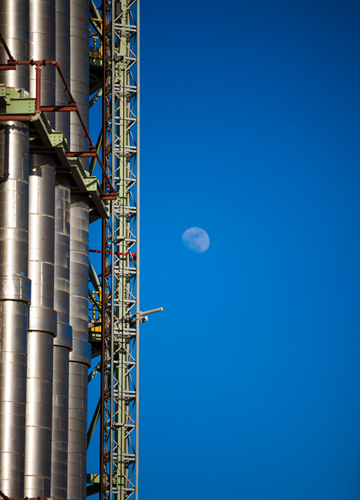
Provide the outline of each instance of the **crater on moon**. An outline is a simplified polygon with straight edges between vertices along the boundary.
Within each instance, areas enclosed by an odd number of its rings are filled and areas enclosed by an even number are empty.
[[[210,244],[210,240],[208,234],[203,229],[195,227],[187,229],[184,233],[182,237],[183,242],[189,249],[198,253],[203,253],[208,249]]]

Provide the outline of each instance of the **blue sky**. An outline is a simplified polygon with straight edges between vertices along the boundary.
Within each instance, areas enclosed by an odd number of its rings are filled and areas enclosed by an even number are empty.
[[[141,328],[141,352],[140,497],[147,500],[186,500],[229,498],[245,500],[358,500],[360,496],[360,336],[360,269],[359,126],[360,106],[360,4],[354,2],[230,0],[223,4],[203,0],[189,4],[162,1],[142,2],[141,35],[141,308],[164,307],[164,312],[152,316]],[[193,226],[205,229],[210,237],[210,249],[200,254],[188,250],[181,240],[184,231]]]

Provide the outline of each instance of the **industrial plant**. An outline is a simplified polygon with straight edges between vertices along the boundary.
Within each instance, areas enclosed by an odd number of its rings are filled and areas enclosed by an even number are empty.
[[[147,320],[139,305],[140,233],[140,0],[101,0],[97,6],[93,0],[0,0],[0,496],[4,499],[53,497],[57,500],[84,500],[87,495],[112,500],[138,499],[139,360],[139,324]],[[87,469],[87,451],[92,439],[100,440],[98,457],[91,457],[96,470]],[[93,384],[97,376],[100,380],[98,393],[91,391],[95,412],[88,416],[88,384]]]

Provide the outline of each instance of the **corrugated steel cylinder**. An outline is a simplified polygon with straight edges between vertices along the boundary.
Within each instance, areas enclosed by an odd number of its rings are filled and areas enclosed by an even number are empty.
[[[0,488],[7,496],[20,498],[24,496],[25,419],[26,397],[26,382],[28,307],[30,300],[30,281],[28,277],[28,204],[29,160],[29,135],[28,126],[19,122],[3,122],[0,126],[0,157],[3,161],[0,174],[2,178],[0,185],[0,343],[1,347],[0,358]],[[0,29],[2,30],[6,21],[11,25],[13,21],[7,15],[3,19],[0,14]],[[19,75],[19,86],[25,83],[24,75]],[[22,5],[26,16],[26,5]],[[16,86],[15,79],[10,82]],[[4,2],[0,7],[4,9]],[[13,31],[17,30],[12,25]]]
[[[70,0],[56,0],[56,41],[56,59],[59,63],[63,74],[69,85],[70,81]],[[55,115],[55,127],[57,131],[62,131],[69,145],[70,145],[70,112],[57,112]],[[64,86],[57,71],[56,72],[56,105],[67,105],[69,101],[68,95],[64,90]]]
[[[72,329],[69,324],[70,264],[70,178],[63,176],[56,176],[55,201],[55,277],[54,306],[57,312],[57,319],[58,333],[54,341],[53,386],[52,448],[51,495],[58,500],[67,500],[67,471],[68,449],[68,411],[69,389],[69,353],[72,348]]]
[[[24,61],[29,60],[29,0],[1,0],[0,5],[0,31],[4,37],[13,57],[17,60]],[[22,88],[29,90],[29,66],[20,66],[14,71],[0,71],[1,78],[1,82],[9,87]],[[0,60],[1,64],[7,63],[8,57],[1,43],[0,45]]]
[[[30,59],[51,61],[55,59],[55,0],[30,0],[30,42],[29,51]],[[55,105],[55,66],[49,65],[41,68],[41,105],[51,106]],[[35,97],[36,82],[35,79],[35,67],[30,67],[30,96]],[[46,113],[46,117],[49,121],[52,128],[55,128],[55,118],[54,113]]]
[[[32,282],[32,303],[30,307],[28,341],[27,375],[26,422],[25,488],[25,496],[32,497],[50,497],[51,465],[53,356],[53,339],[57,331],[57,317],[54,308],[54,247],[55,225],[55,165],[53,157],[33,153],[30,157],[29,197],[29,276]]]

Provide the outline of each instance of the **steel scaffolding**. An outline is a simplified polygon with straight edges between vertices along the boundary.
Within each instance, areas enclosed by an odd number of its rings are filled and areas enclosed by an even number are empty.
[[[139,383],[139,285],[139,155],[140,138],[139,115],[139,1],[125,0],[103,0],[102,18],[103,62],[103,143],[103,160],[107,172],[117,193],[117,199],[111,202],[110,218],[103,222],[103,246],[102,323],[103,327],[102,348],[101,449],[100,499],[123,500],[138,498],[138,430],[139,418],[138,405]]]

